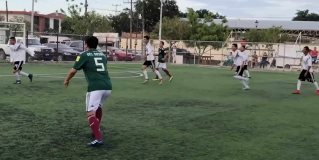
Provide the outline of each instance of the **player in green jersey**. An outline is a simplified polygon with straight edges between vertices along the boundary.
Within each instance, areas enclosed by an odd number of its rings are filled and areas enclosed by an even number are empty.
[[[91,36],[86,38],[85,43],[87,50],[77,57],[76,61],[73,67],[69,72],[64,82],[65,87],[68,87],[71,79],[74,77],[78,70],[83,70],[88,84],[88,87],[86,97],[86,110],[89,123],[90,127],[95,138],[92,142],[88,143],[89,146],[99,146],[103,144],[102,135],[100,130],[100,126],[102,115],[102,106],[104,101],[111,95],[112,87],[111,81],[107,69],[107,63],[106,56],[100,51],[96,50],[98,44],[98,40],[95,36]]]

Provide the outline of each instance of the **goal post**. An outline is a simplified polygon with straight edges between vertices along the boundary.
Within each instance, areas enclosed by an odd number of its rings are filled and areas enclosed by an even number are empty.
[[[13,36],[16,37],[21,37],[25,40],[23,42],[25,45],[26,29],[26,25],[25,23],[11,22],[0,22],[0,44],[7,44],[9,38]]]

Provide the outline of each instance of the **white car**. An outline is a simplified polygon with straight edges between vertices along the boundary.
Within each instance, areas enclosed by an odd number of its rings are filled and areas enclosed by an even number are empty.
[[[27,61],[36,60],[53,60],[54,53],[54,49],[40,44],[40,40],[36,38],[28,38],[28,46],[27,50],[26,59]],[[11,51],[9,46],[9,42],[6,44],[0,44],[0,60],[5,60],[9,58],[10,56]],[[21,37],[16,37],[17,42],[20,43],[26,44],[25,39]]]

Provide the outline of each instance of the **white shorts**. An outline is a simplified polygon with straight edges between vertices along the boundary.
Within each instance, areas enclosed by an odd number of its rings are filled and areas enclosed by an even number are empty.
[[[87,92],[86,97],[86,111],[88,112],[95,111],[101,106],[103,106],[103,102],[110,96],[112,91],[110,90],[99,90],[97,91]]]
[[[162,69],[167,69],[167,67],[166,63],[158,63],[157,68]]]

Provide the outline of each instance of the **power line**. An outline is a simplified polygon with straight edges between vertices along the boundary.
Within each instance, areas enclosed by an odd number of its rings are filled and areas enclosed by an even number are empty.
[[[132,47],[132,35],[133,21],[133,3],[137,3],[132,1],[134,0],[131,0],[126,2],[125,1],[122,3],[129,3],[130,5],[130,50]]]

